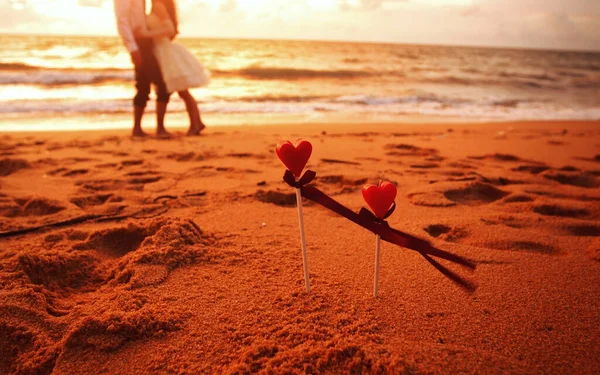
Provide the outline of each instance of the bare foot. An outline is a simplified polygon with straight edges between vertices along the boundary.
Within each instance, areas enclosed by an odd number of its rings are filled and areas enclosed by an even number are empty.
[[[173,138],[173,135],[165,130],[159,130],[161,131],[157,131],[156,136],[157,138],[162,139],[169,139]]]
[[[138,137],[142,138],[144,137],[148,137],[148,134],[143,131],[144,130],[138,129],[140,130],[134,129],[132,133],[132,137],[136,138]]]
[[[199,124],[201,125],[194,126],[190,126],[190,127],[187,132],[187,136],[195,136],[200,135],[201,131],[205,129],[207,127],[202,123]]]

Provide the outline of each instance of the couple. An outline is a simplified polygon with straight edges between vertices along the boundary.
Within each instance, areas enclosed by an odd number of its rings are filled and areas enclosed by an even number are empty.
[[[187,135],[199,135],[205,126],[201,119],[199,110],[195,99],[189,92],[188,88],[205,86],[209,81],[209,74],[191,53],[184,46],[170,42],[178,32],[178,27],[176,7],[174,0],[152,0],[152,9],[150,14],[146,17],[145,8],[145,0],[114,0],[115,13],[118,30],[124,44],[128,50],[135,68],[135,77],[137,93],[133,100],[134,112],[133,136],[138,137],[146,136],[141,127],[141,122],[149,96],[151,84],[154,84],[157,97],[156,107],[157,123],[157,137],[166,138],[171,136],[164,126],[164,119],[170,95],[176,91],[185,103],[190,121],[190,125]]]

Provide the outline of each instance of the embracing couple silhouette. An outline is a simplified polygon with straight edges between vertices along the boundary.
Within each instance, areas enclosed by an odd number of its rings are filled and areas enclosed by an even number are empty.
[[[171,134],[165,128],[164,119],[171,94],[177,92],[185,103],[190,121],[190,126],[187,132],[188,136],[198,135],[205,127],[196,101],[189,91],[190,88],[205,86],[209,81],[209,73],[190,51],[183,46],[172,41],[178,33],[178,24],[175,0],[152,0],[152,8],[150,14],[146,14],[146,0],[113,0],[118,30],[122,40],[129,52],[135,68],[135,83],[137,92],[133,100],[134,112],[134,123],[132,135],[136,137],[148,136],[142,129],[141,122],[149,97],[151,85],[155,84],[157,126],[156,135],[160,138],[170,138]]]

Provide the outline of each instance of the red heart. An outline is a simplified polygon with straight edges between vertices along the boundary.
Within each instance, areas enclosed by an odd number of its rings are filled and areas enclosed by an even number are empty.
[[[397,189],[395,185],[389,182],[384,182],[380,181],[378,186],[370,184],[364,186],[362,190],[362,195],[366,202],[378,218],[383,219],[394,202],[397,194]]]
[[[276,152],[279,158],[283,163],[296,177],[300,177],[304,168],[306,165],[312,153],[312,144],[306,140],[298,139],[294,145],[289,140],[278,144],[276,148]]]

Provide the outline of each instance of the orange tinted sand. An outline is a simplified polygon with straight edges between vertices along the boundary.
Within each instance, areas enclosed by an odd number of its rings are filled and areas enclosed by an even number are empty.
[[[593,374],[600,366],[600,122],[422,125],[320,125],[213,128],[196,138],[130,140],[126,132],[68,133],[5,135],[0,140],[0,232],[7,232],[57,223],[64,225],[0,239],[0,373],[30,374],[367,373],[444,374]],[[379,300],[372,298],[375,235],[308,201],[304,209],[312,293],[305,295],[294,191],[282,182],[284,168],[274,154],[276,142],[299,137],[312,141],[314,150],[308,167],[317,172],[316,186],[356,211],[364,205],[360,187],[384,179],[398,184],[397,210],[388,221],[393,227],[432,241],[437,246],[477,261],[476,272],[459,272],[479,284],[474,294],[465,293],[414,252],[382,242]]]

